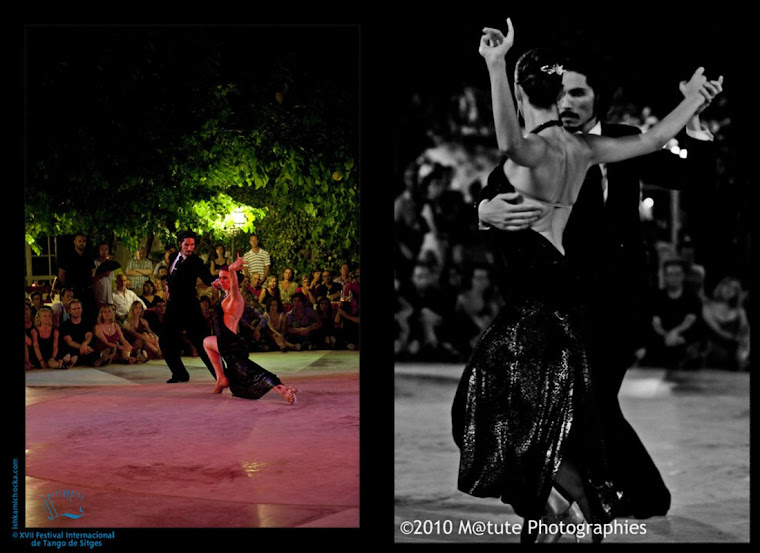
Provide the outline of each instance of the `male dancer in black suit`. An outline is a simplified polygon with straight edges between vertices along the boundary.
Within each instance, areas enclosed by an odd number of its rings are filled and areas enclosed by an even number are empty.
[[[689,157],[685,161],[665,150],[651,155],[601,167],[595,165],[589,170],[565,229],[563,243],[567,259],[577,275],[581,300],[586,310],[593,382],[605,431],[609,466],[618,488],[623,490],[626,511],[617,515],[644,518],[666,514],[670,508],[671,496],[647,450],[620,410],[618,395],[626,370],[632,364],[636,350],[643,346],[645,337],[651,326],[651,317],[648,309],[649,279],[639,211],[641,179],[668,188],[681,188],[705,169],[705,161],[711,154],[711,135],[702,129],[697,114],[686,127]],[[606,113],[602,73],[586,58],[567,59],[563,67],[563,93],[559,101],[560,120],[566,130],[616,137],[641,133],[637,127],[601,122]],[[495,195],[486,185],[477,201],[480,223],[509,231],[525,230],[546,208],[516,193]],[[715,95],[722,90],[722,78],[711,83]]]
[[[206,335],[205,324],[197,294],[196,285],[199,276],[205,284],[210,284],[214,279],[200,257],[193,253],[197,242],[197,236],[190,231],[183,231],[178,236],[179,251],[170,260],[169,273],[167,281],[167,305],[164,320],[164,330],[160,337],[161,348],[166,362],[172,373],[168,383],[187,382],[190,376],[181,359],[182,343],[182,331],[186,330],[190,341],[216,381],[216,375],[213,366],[203,346],[203,340]]]

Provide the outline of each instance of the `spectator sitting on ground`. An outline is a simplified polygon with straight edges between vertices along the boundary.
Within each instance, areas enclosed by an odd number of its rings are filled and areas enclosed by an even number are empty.
[[[702,311],[707,333],[706,365],[710,367],[725,368],[731,370],[745,370],[749,368],[750,350],[750,330],[747,315],[742,305],[742,288],[740,283],[736,278],[726,277],[718,283],[711,298],[707,299],[704,303]]]
[[[59,329],[59,334],[61,338],[61,342],[60,346],[63,354],[63,360],[65,361],[68,354],[71,368],[76,365],[93,366],[98,358],[98,353],[95,349],[92,344],[94,337],[93,333],[88,325],[82,320],[83,307],[82,302],[75,298],[69,304],[69,309],[72,316],[62,323]]]
[[[350,301],[341,302],[334,320],[335,326],[342,329],[341,336],[346,348],[351,351],[360,349],[360,335],[359,328],[360,322],[359,301],[355,298]]]
[[[308,303],[306,297],[300,293],[295,293],[292,298],[293,309],[287,313],[286,338],[293,344],[300,345],[302,350],[315,349],[316,346],[313,339],[312,334],[320,328],[321,324],[318,316]]]
[[[148,322],[143,316],[145,309],[143,303],[139,300],[132,303],[129,313],[123,323],[123,327],[125,335],[129,340],[132,346],[131,351],[131,356],[137,358],[138,362],[144,363],[149,359],[162,359],[163,357],[159,344],[159,337],[152,331]]]
[[[114,306],[106,305],[100,309],[94,329],[95,339],[95,348],[99,353],[99,357],[95,363],[96,368],[104,364],[108,365],[114,358],[120,362],[132,364],[136,363],[137,359],[131,356],[132,346],[126,339],[116,318]]]
[[[144,313],[144,317],[155,335],[161,336],[164,328],[164,317],[166,309],[166,301],[162,298],[158,297],[154,302],[154,307]]]
[[[315,339],[315,345],[321,349],[335,349],[338,341],[338,333],[335,326],[335,316],[332,309],[332,303],[327,297],[320,297],[317,301],[316,313],[317,313],[322,326],[314,333]]]
[[[219,291],[213,286],[205,284],[199,276],[196,281],[196,289],[199,300],[202,297],[207,297],[213,305],[219,300]]]
[[[33,354],[30,359],[33,366],[37,368],[42,368],[63,369],[67,368],[62,362],[62,356],[59,351],[59,330],[53,326],[53,315],[52,310],[48,307],[44,306],[39,309],[35,315],[35,327],[31,330],[32,348]]]
[[[262,332],[262,339],[271,351],[277,348],[284,353],[290,349],[295,350],[300,349],[300,345],[294,344],[288,341],[285,336],[287,325],[286,315],[283,311],[281,302],[275,298],[272,298],[267,305],[268,309],[266,314],[267,326]]]
[[[660,366],[671,369],[695,368],[699,361],[701,338],[699,331],[702,309],[702,303],[695,293],[684,287],[685,269],[680,259],[671,259],[664,262],[663,271],[664,287],[656,293],[653,304],[652,331],[643,364],[651,366]]]

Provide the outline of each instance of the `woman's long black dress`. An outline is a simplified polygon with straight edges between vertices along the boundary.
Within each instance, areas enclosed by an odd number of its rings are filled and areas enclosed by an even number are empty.
[[[581,334],[572,275],[563,255],[543,236],[532,230],[504,232],[493,229],[486,231],[500,272],[499,287],[505,292],[506,305],[479,340],[467,364],[456,392],[452,410],[453,436],[461,451],[458,484],[460,490],[476,497],[495,497],[512,506],[516,514],[529,520],[541,517],[561,460],[570,459],[580,472],[594,515],[594,522],[607,522],[613,518],[618,497],[607,478],[603,439],[595,415],[587,352]],[[502,164],[492,172],[478,202],[499,193],[515,191],[504,174]]]
[[[249,345],[244,336],[239,333],[233,333],[224,323],[221,301],[215,308],[217,335],[217,347],[224,361],[224,372],[229,382],[230,391],[236,396],[249,399],[258,399],[274,387],[282,383],[278,377],[249,359]]]

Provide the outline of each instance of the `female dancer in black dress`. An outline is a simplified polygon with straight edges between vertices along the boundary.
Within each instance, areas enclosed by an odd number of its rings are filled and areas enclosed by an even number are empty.
[[[506,38],[498,29],[485,28],[478,51],[485,58],[489,73],[498,145],[506,160],[491,174],[485,193],[517,192],[548,207],[531,229],[512,233],[488,232],[494,252],[505,273],[499,287],[507,293],[507,305],[482,336],[465,369],[452,406],[453,436],[461,451],[458,489],[478,497],[499,497],[525,519],[522,541],[535,541],[538,525],[529,523],[551,515],[567,522],[601,524],[614,518],[618,496],[606,476],[603,434],[597,426],[587,356],[573,301],[572,277],[564,258],[561,235],[588,168],[594,164],[618,161],[656,151],[678,132],[711,93],[700,67],[687,84],[683,101],[670,114],[644,134],[616,139],[575,135],[562,129],[555,103],[562,88],[562,68],[542,50],[530,50],[519,59],[515,73],[515,95],[526,129],[534,130],[523,136],[507,78],[505,56],[513,44],[514,33],[510,19]],[[561,534],[542,536],[547,541],[557,540]]]
[[[296,389],[285,385],[274,375],[249,359],[248,345],[238,332],[238,324],[245,308],[245,302],[240,292],[236,273],[245,266],[244,259],[238,255],[238,259],[229,265],[221,267],[219,271],[219,279],[213,283],[220,286],[227,294],[217,305],[219,320],[217,336],[209,336],[204,339],[203,345],[211,361],[217,376],[216,386],[211,393],[221,393],[224,388],[229,387],[233,395],[250,399],[258,399],[273,389],[292,405],[297,402]],[[226,365],[226,369],[222,364],[222,358]]]

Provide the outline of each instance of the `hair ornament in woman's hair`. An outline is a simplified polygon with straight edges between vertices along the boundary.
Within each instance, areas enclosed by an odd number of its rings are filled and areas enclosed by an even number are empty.
[[[562,65],[556,64],[551,66],[545,65],[540,68],[542,72],[549,74],[556,74],[561,76],[565,71]]]

